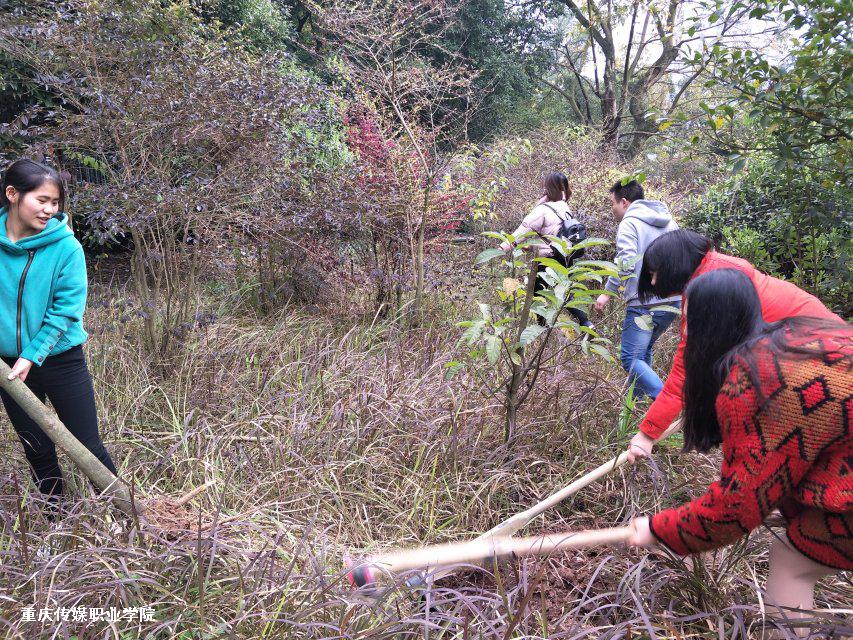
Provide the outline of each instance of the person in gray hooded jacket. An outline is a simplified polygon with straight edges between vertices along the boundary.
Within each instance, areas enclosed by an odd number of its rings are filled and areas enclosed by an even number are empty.
[[[679,307],[680,296],[663,299],[656,298],[644,303],[639,300],[637,288],[643,254],[651,242],[664,233],[679,229],[667,206],[659,201],[644,199],[643,187],[637,181],[633,180],[625,184],[618,182],[609,190],[613,214],[619,222],[616,241],[617,251],[615,261],[620,269],[620,277],[610,277],[605,286],[606,290],[623,297],[627,306],[621,338],[620,357],[622,365],[633,381],[635,397],[650,396],[653,400],[660,392],[664,384],[651,367],[653,345],[675,319],[676,313],[653,308],[662,305]],[[597,311],[602,312],[610,300],[610,295],[601,294],[594,305]],[[651,327],[643,320],[638,321],[642,316],[651,317]]]

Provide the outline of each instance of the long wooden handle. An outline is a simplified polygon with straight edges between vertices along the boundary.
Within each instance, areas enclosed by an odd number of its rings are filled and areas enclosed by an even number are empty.
[[[580,490],[586,487],[627,462],[628,454],[627,450],[616,457],[604,463],[526,510],[515,515],[497,525],[478,538],[484,538],[496,535],[510,536],[523,527],[535,517],[566,499]],[[662,435],[659,440],[667,437],[679,429],[682,422],[679,417]]]
[[[0,388],[10,395],[13,399],[56,445],[64,451],[69,457],[101,491],[113,498],[117,507],[129,514],[142,514],[146,511],[143,501],[133,499],[126,485],[122,482],[68,430],[55,413],[44,405],[20,379],[9,380],[10,367],[0,359]]]
[[[566,499],[575,493],[596,481],[608,473],[623,465],[628,459],[627,449],[618,456],[603,464],[559,490],[540,502],[500,523],[485,533],[477,537],[476,541],[491,539],[497,536],[511,536],[529,523],[533,518]],[[658,440],[664,439],[681,428],[682,421],[680,417],[671,424]],[[450,569],[432,572],[432,579],[438,579],[454,573]],[[413,579],[409,581],[412,586],[416,586],[419,582]]]
[[[631,526],[614,528],[560,533],[521,538],[497,537],[458,543],[450,543],[387,553],[370,560],[370,565],[380,570],[393,573],[426,567],[438,567],[462,563],[477,562],[509,555],[524,556],[549,554],[594,546],[622,544],[626,542],[631,533]]]

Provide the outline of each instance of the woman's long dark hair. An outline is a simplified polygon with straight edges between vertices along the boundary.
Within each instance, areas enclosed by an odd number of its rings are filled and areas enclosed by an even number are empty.
[[[661,235],[650,243],[643,255],[642,265],[638,281],[638,295],[642,301],[647,302],[655,297],[664,298],[682,293],[704,257],[713,246],[710,240],[700,234],[687,229],[679,229]],[[656,274],[655,284],[650,283],[652,271]]]
[[[827,352],[815,347],[804,347],[791,344],[789,336],[811,330],[825,333],[853,335],[849,325],[816,318],[791,318],[771,324],[763,322],[759,297],[750,279],[742,272],[730,268],[708,272],[698,277],[690,283],[685,292],[687,327],[687,338],[684,355],[686,376],[683,388],[684,404],[684,450],[707,451],[722,441],[715,406],[720,389],[735,362],[743,365],[755,390],[761,394],[760,373],[753,349],[758,340],[767,339],[767,348],[774,354],[791,358],[824,357]]]
[[[720,428],[716,418],[715,401],[727,371],[718,366],[729,352],[763,329],[760,302],[754,287],[745,274],[735,270],[716,270],[697,277],[685,290],[687,329],[687,338],[684,355],[686,376],[683,389],[684,403],[684,450],[706,451],[721,442]]]
[[[563,201],[568,199],[572,193],[567,176],[560,172],[552,172],[546,176],[544,183],[545,192],[549,202]]]
[[[12,186],[21,196],[40,187],[46,182],[52,182],[57,186],[59,193],[59,211],[65,211],[65,190],[63,182],[55,169],[27,159],[22,159],[14,162],[4,172],[0,194],[0,207],[5,207],[11,205],[5,193],[8,186]]]

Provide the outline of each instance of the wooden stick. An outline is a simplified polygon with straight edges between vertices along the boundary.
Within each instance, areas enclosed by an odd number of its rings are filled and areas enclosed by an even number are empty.
[[[509,555],[521,556],[544,555],[594,546],[624,544],[632,532],[632,526],[625,526],[616,528],[559,533],[521,538],[498,537],[479,539],[466,542],[442,544],[416,549],[402,550],[383,554],[370,560],[370,565],[382,571],[393,573],[424,567],[438,567],[461,563],[478,563],[482,561]]]
[[[129,515],[143,515],[147,509],[142,501],[133,499],[127,486],[122,482],[68,430],[55,413],[44,405],[20,379],[9,380],[10,367],[0,359],[0,388],[11,396],[12,398],[57,446],[65,452],[68,456],[103,493],[114,499],[116,506]]]
[[[534,518],[602,477],[627,462],[628,454],[626,450],[618,456],[603,464],[524,511],[519,513],[500,523],[485,533],[477,537],[476,541],[489,539],[498,536],[511,536],[525,526]],[[681,428],[682,421],[680,417],[662,434],[658,441],[662,440]],[[431,576],[434,580],[453,574],[452,570],[436,571]],[[410,580],[410,586],[417,586],[416,581]]]
[[[566,499],[580,490],[586,487],[627,462],[628,454],[627,449],[618,456],[603,464],[526,510],[500,523],[478,538],[485,538],[497,535],[506,536],[511,536],[537,516]],[[658,440],[668,437],[682,426],[680,417],[664,432]]]
[[[216,485],[216,480],[210,480],[201,485],[191,490],[175,501],[175,506],[181,506],[187,503],[195,497],[212,486]]]

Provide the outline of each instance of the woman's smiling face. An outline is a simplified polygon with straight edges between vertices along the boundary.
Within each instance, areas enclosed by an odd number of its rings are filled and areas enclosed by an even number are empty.
[[[10,214],[19,226],[19,230],[25,235],[31,235],[42,232],[51,218],[59,211],[60,193],[58,186],[50,180],[45,180],[40,186],[22,195],[12,187],[7,187],[6,195],[10,203]]]

